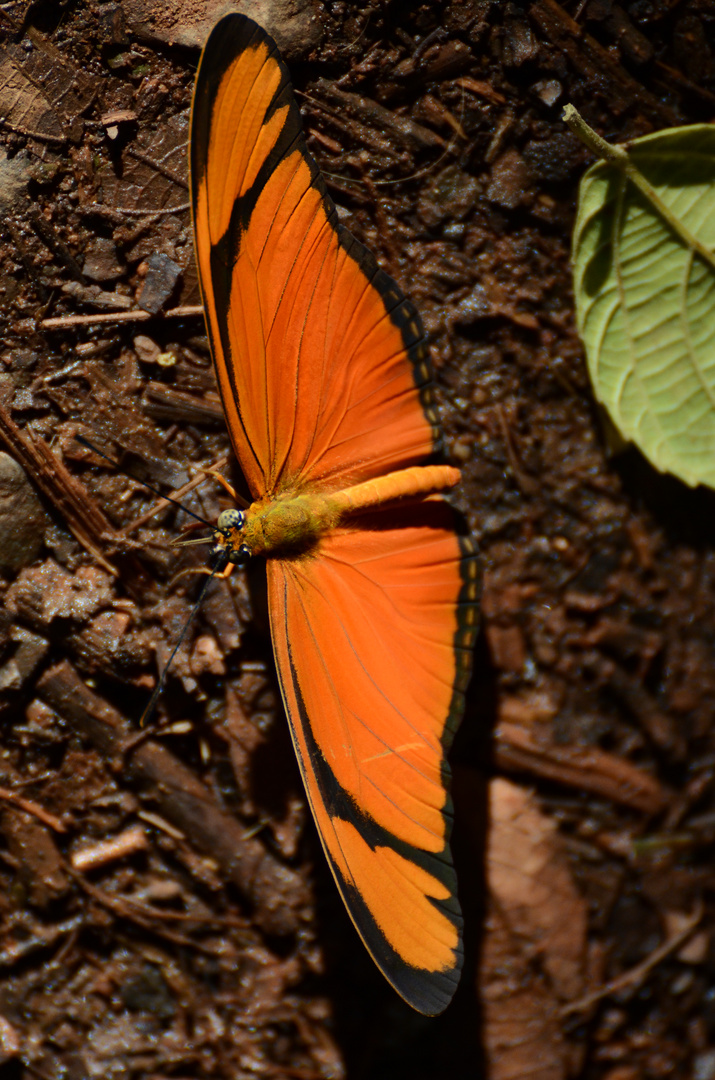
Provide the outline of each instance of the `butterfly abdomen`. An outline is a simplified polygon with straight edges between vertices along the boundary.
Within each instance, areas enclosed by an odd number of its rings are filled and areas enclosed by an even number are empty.
[[[335,493],[332,497],[338,507],[341,517],[363,510],[371,509],[400,499],[424,496],[453,487],[460,481],[461,475],[458,469],[445,465],[430,465],[426,466],[415,466],[377,477]]]

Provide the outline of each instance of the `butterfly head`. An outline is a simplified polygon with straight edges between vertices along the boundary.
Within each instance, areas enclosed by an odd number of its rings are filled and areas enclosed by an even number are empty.
[[[251,550],[244,540],[244,530],[246,522],[246,515],[242,510],[236,509],[224,510],[219,516],[214,533],[214,547],[212,552],[213,556],[223,556],[223,561],[227,563],[243,563],[251,556]]]

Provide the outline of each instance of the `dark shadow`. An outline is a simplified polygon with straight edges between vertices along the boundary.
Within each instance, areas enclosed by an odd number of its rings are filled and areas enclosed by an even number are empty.
[[[453,776],[454,825],[451,844],[458,876],[460,901],[465,919],[465,965],[455,999],[443,1015],[433,1018],[419,1015],[398,996],[372,961],[348,916],[330,872],[312,818],[308,813],[301,848],[312,862],[315,887],[317,940],[325,960],[326,972],[302,982],[303,993],[327,997],[333,1003],[334,1035],[345,1057],[348,1080],[474,1080],[486,1075],[477,980],[486,895],[485,864],[488,783],[492,757],[491,743],[496,720],[496,676],[483,632],[475,645],[473,672],[466,693],[465,714],[449,755]],[[282,817],[290,794],[303,790],[285,719],[279,709],[278,720],[266,734],[266,742],[252,756],[252,781],[254,797],[264,812]],[[248,572],[254,619],[256,652],[265,657],[269,646],[264,560],[250,560]],[[277,680],[273,673],[275,692],[280,697]]]
[[[666,533],[670,542],[711,548],[715,542],[715,492],[702,486],[691,488],[673,476],[657,471],[636,447],[630,446],[614,460],[613,467],[620,477],[624,490],[636,505],[640,505],[649,511]]]
[[[486,849],[488,830],[488,787],[493,755],[493,737],[497,716],[497,694],[496,673],[491,660],[483,629],[475,645],[473,674],[466,692],[465,718],[456,735],[450,755],[453,778],[454,826],[451,843],[459,884],[460,901],[464,917],[464,937],[465,959],[461,982],[446,1018],[452,1022],[459,1037],[464,1075],[486,1076],[486,1055],[482,1040],[482,1017],[478,982],[487,894]]]
[[[349,1080],[474,1080],[486,1075],[476,980],[481,941],[485,894],[484,854],[487,823],[487,778],[491,756],[490,742],[495,720],[496,683],[485,640],[481,634],[475,650],[474,672],[467,690],[465,716],[450,753],[455,821],[451,840],[458,877],[460,898],[465,918],[465,967],[454,1001],[442,1016],[431,1018],[420,1015],[402,1001],[380,973],[365,950],[342,905],[313,828],[310,832],[315,861],[319,936],[328,965],[326,984],[335,1009],[335,1035],[345,1055]]]

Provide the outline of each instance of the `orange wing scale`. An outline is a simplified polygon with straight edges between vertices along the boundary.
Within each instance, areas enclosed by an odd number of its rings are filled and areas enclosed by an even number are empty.
[[[450,815],[444,746],[463,710],[462,692],[469,673],[475,627],[473,600],[477,568],[455,532],[454,511],[438,497],[402,508],[399,515],[389,508],[361,516],[355,529],[337,529],[323,539],[316,559],[268,562],[269,602],[272,638],[296,751],[326,854],[350,914],[374,959],[402,996],[428,1015],[442,1011],[454,992],[461,964],[460,919],[448,846]]]
[[[192,127],[192,170],[198,262],[211,342],[228,426],[241,467],[254,497],[308,483],[350,478],[352,483],[421,461],[435,449],[433,427],[420,402],[419,384],[428,381],[430,372],[417,314],[369,253],[340,226],[316,165],[308,155],[286,71],[274,44],[253,24],[235,24],[209,39],[210,69],[204,59],[197,80]],[[409,349],[414,363],[405,362]]]
[[[326,855],[351,917],[376,962],[403,997],[423,1013],[441,1013],[454,993],[462,962],[461,921],[448,842],[451,822],[446,751],[462,711],[476,621],[477,567],[471,540],[458,535],[456,514],[442,498],[433,494],[356,513],[301,557],[268,559],[268,598],[277,670],[299,764]],[[272,40],[246,17],[232,14],[218,24],[207,43],[198,72],[192,119],[191,168],[197,259],[213,356],[233,447],[254,499],[287,493],[341,491],[400,469],[427,464],[439,440],[420,317],[369,253],[341,226],[316,165],[308,153],[285,67]]]

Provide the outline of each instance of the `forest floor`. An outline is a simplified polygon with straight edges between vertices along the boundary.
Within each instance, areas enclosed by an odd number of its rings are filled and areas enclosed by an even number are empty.
[[[174,577],[202,560],[196,550],[169,546],[188,519],[114,470],[75,440],[79,433],[210,521],[226,503],[199,469],[227,463],[228,443],[198,305],[187,188],[188,113],[199,47],[222,4],[133,0],[16,0],[0,4],[0,440],[13,461],[0,456],[0,718],[0,1079],[324,1077],[414,1080],[715,1077],[715,553],[715,497],[655,472],[633,448],[614,456],[591,392],[574,320],[569,257],[578,181],[591,159],[560,118],[568,101],[611,142],[715,117],[715,4],[710,0],[570,0],[383,2],[246,0],[240,9],[266,20],[289,62],[310,145],[344,221],[414,301],[429,333],[448,460],[464,470],[458,496],[484,560],[483,620],[465,721],[453,749],[456,854],[467,925],[467,968],[454,1005],[435,1021],[402,1004],[368,959],[343,910],[308,815],[284,718],[260,605],[243,572],[213,584],[172,666],[154,728],[127,750],[150,693],[192,609],[197,579]]]

